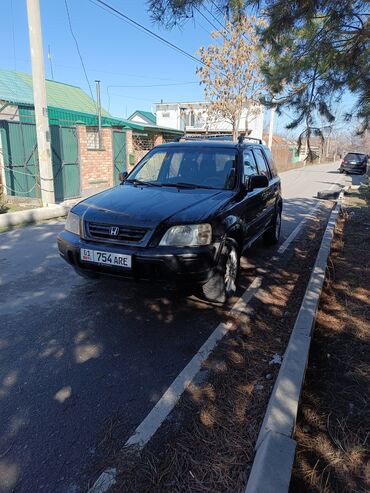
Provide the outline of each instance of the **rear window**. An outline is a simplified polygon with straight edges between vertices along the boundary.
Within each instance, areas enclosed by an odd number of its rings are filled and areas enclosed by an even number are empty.
[[[364,160],[366,156],[365,154],[350,153],[346,155],[344,159],[350,161],[355,161],[359,162]]]

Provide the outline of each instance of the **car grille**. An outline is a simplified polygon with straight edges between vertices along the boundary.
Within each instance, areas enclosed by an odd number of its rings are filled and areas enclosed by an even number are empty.
[[[129,226],[120,226],[104,224],[93,222],[86,222],[87,232],[90,237],[98,240],[102,240],[112,242],[117,242],[129,244],[135,244],[140,243],[143,239],[148,230],[144,228],[133,227]],[[118,234],[112,235],[110,232],[112,226],[118,228]]]

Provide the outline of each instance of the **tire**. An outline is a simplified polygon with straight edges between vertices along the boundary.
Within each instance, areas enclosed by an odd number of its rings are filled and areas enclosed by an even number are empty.
[[[266,245],[274,245],[278,243],[279,241],[281,229],[281,210],[279,209],[277,213],[276,213],[273,221],[273,225],[267,230],[265,232],[263,235],[263,239]]]
[[[221,254],[217,272],[202,286],[202,294],[208,301],[224,303],[235,294],[240,260],[239,249],[237,243],[231,239],[227,239],[224,246]]]

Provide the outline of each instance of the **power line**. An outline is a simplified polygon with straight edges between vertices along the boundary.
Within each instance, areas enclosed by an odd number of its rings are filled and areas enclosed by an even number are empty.
[[[189,53],[161,36],[155,33],[117,9],[102,0],[88,0],[92,3],[98,6],[104,10],[108,10],[114,15],[130,25],[153,37],[180,53],[198,63],[204,65],[204,62]]]
[[[209,10],[206,5],[203,5],[203,7],[219,25],[223,28],[225,27],[219,20],[212,12],[212,11]]]
[[[225,14],[222,10],[213,0],[210,0],[214,7],[220,12],[223,17],[226,17],[226,11],[225,9]]]
[[[140,85],[110,85],[106,87],[109,88],[147,88],[158,87],[179,86],[195,84],[199,84],[199,82],[197,81],[193,81],[191,82],[176,83],[160,84]]]
[[[70,31],[73,38],[75,42],[77,50],[81,63],[86,80],[89,88],[91,99],[95,102],[93,95],[92,90],[87,74],[85,66],[79,47],[78,41],[73,31],[70,14],[68,6],[67,0],[64,0],[67,14]]]
[[[194,8],[208,23],[217,31],[219,31],[219,27],[218,29],[201,11],[197,6],[194,6]]]

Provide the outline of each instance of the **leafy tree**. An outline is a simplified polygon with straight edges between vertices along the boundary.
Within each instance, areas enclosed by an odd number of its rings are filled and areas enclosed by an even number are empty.
[[[202,4],[210,6],[216,14],[221,11],[226,5],[231,13],[234,22],[238,22],[243,11],[256,13],[268,22],[260,31],[261,44],[270,50],[271,59],[263,67],[267,82],[276,96],[274,101],[265,99],[265,105],[273,105],[277,107],[278,112],[284,107],[291,107],[295,113],[295,119],[289,125],[290,129],[304,128],[299,140],[315,135],[323,136],[321,129],[317,124],[318,116],[326,118],[329,124],[334,121],[333,108],[341,102],[345,92],[350,91],[356,98],[356,104],[346,118],[357,117],[361,124],[358,132],[362,133],[370,127],[370,10],[368,1],[363,0],[204,0],[149,0],[148,4],[154,18],[170,26],[185,20],[193,15],[194,7],[199,8]]]
[[[239,123],[244,109],[245,114],[245,130],[248,134],[248,121],[250,117],[257,114],[260,110],[260,103],[265,87],[264,78],[260,71],[260,58],[261,54],[258,43],[258,36],[256,30],[263,25],[263,21],[253,17],[249,18],[242,16],[237,24],[226,20],[225,28],[211,34],[216,43],[200,49],[198,53],[203,65],[196,70],[205,89],[205,97],[209,104],[207,108],[208,117],[216,122],[219,118],[228,121],[232,126],[234,139],[237,139]]]

